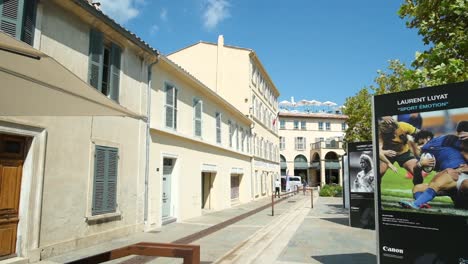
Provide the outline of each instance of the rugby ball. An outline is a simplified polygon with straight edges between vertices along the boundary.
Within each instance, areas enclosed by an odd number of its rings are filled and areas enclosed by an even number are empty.
[[[425,160],[430,159],[434,159],[434,164],[435,166],[435,158],[433,154],[429,153],[422,153],[420,159],[421,165]],[[422,166],[422,170],[428,173],[432,171],[434,168],[434,166],[426,166]]]

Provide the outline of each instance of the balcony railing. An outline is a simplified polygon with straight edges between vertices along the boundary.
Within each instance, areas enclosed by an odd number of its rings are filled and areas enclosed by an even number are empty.
[[[343,142],[341,141],[330,141],[328,142],[324,141],[320,141],[320,142],[311,143],[310,145],[312,150],[327,149],[339,149],[343,147]]]

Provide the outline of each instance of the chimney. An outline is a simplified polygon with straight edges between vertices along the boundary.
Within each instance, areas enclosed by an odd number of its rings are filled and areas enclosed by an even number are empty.
[[[100,11],[101,9],[100,10],[101,3],[99,2],[92,2],[92,0],[88,0],[89,4],[90,2],[92,6],[93,5],[94,8]]]
[[[224,39],[223,35],[219,35],[218,38],[218,46],[222,46],[220,47],[224,46]]]

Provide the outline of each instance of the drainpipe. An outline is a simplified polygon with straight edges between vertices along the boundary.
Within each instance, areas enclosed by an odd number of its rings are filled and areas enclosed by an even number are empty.
[[[150,64],[147,69],[148,71],[147,99],[147,110],[146,133],[146,146],[145,174],[145,178],[144,201],[144,223],[146,228],[148,220],[148,213],[149,181],[149,172],[150,150],[150,131],[151,125],[150,127],[151,117],[151,97],[152,75],[152,67],[159,62],[159,55],[157,55],[156,60]]]

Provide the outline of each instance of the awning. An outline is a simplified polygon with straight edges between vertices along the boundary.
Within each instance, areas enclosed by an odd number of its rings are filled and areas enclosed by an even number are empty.
[[[285,161],[281,161],[280,164],[280,168],[283,169],[287,169],[287,163]]]
[[[294,162],[294,169],[307,169],[309,168],[309,164],[306,162],[296,162],[298,161]]]
[[[0,115],[7,116],[15,115],[28,116],[127,116],[135,118],[142,118],[144,117],[123,107],[105,96],[77,76],[52,58],[28,45],[0,32]]]
[[[341,169],[340,162],[336,161],[325,161],[325,169]]]

